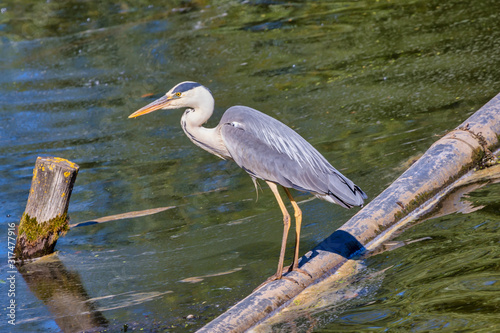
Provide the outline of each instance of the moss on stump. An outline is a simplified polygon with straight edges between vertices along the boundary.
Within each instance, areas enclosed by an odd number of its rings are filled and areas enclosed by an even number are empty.
[[[25,260],[43,256],[53,252],[58,238],[69,230],[69,226],[67,212],[72,189],[79,169],[79,166],[74,163],[64,159],[56,157],[38,157],[34,168],[32,182],[27,205],[19,225],[18,234],[15,251],[16,259],[22,263]]]

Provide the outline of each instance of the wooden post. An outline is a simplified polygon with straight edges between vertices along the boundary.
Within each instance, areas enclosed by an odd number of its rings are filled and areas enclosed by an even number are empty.
[[[65,159],[57,157],[38,157],[33,171],[33,175],[31,187],[26,208],[19,225],[15,253],[16,259],[21,261],[28,259],[39,257],[52,253],[59,235],[69,230],[67,213],[71,192],[79,169],[78,165]]]

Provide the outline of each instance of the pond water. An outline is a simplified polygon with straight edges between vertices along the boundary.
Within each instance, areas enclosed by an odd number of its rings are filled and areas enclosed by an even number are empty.
[[[249,176],[232,163],[218,159],[190,143],[179,126],[181,111],[160,111],[131,121],[128,115],[163,94],[179,81],[194,80],[212,89],[217,105],[209,126],[214,126],[226,108],[239,104],[259,109],[291,126],[314,145],[331,163],[373,198],[404,171],[410,158],[424,152],[440,136],[454,128],[500,91],[500,7],[498,1],[377,0],[357,1],[153,1],[106,1],[4,1],[0,8],[0,236],[2,265],[0,331],[27,332],[71,331],[105,323],[110,331],[130,330],[190,332],[198,329],[251,291],[276,270],[282,231],[281,213],[272,194],[263,183],[258,199]],[[463,330],[489,332],[500,330],[500,281],[500,186],[494,184],[472,193],[469,200],[484,207],[470,214],[458,213],[430,220],[405,231],[399,239],[433,238],[365,259],[368,272],[384,272],[381,278],[361,288],[364,292],[322,312],[316,320],[294,326],[298,331],[349,332],[397,330],[422,332]],[[39,272],[53,282],[35,282],[16,272],[16,327],[7,323],[7,224],[19,221],[25,207],[36,156],[60,156],[81,165],[68,212],[73,223],[121,213],[170,206],[176,207],[153,215],[75,228],[59,240],[49,272]],[[308,251],[356,213],[312,198],[308,193],[295,193],[304,214],[301,253]]]

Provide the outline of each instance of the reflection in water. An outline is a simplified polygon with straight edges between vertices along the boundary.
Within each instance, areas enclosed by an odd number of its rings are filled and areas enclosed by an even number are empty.
[[[30,290],[38,299],[42,300],[44,304],[49,310],[52,316],[61,330],[66,333],[79,332],[106,326],[107,321],[101,312],[97,310],[96,304],[91,300],[84,288],[82,282],[78,273],[68,271],[58,257],[57,253],[42,258],[31,263],[23,265],[19,269]]]
[[[371,271],[360,261],[351,260],[330,276],[318,283],[307,288],[291,301],[292,302],[283,309],[279,311],[279,313],[253,328],[251,332],[259,333],[274,332],[309,332],[313,331],[315,327],[321,326],[330,321],[348,308],[370,304],[370,295],[374,293],[381,286],[385,273],[391,267],[378,271]]]

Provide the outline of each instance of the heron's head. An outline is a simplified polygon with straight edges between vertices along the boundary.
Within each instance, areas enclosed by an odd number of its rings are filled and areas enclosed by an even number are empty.
[[[129,116],[129,118],[133,118],[161,109],[197,108],[204,107],[213,108],[214,101],[209,89],[196,82],[187,81],[178,84],[168,91],[164,96],[141,108]]]

